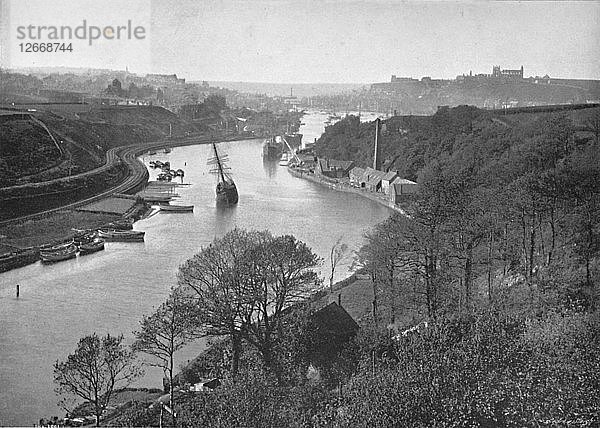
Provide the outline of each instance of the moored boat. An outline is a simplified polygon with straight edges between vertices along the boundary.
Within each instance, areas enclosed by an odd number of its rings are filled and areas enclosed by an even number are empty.
[[[193,212],[195,206],[191,205],[161,205],[160,207],[160,211],[171,212]]]
[[[40,253],[47,252],[52,252],[61,250],[66,248],[74,244],[74,239],[71,239],[71,240],[64,242],[56,244],[45,244],[41,246],[40,247]]]
[[[99,237],[107,241],[143,241],[144,239],[145,232],[141,231],[125,230],[106,230],[100,229],[98,232]]]
[[[263,159],[272,160],[276,160],[280,157],[282,150],[282,143],[275,139],[281,137],[271,137],[273,138],[266,139],[263,145]]]
[[[209,159],[208,163],[216,166],[210,172],[217,175],[216,196],[216,202],[220,205],[233,205],[238,203],[239,198],[237,188],[233,180],[229,174],[225,172],[228,168],[224,164],[227,159],[227,155],[220,156],[216,148],[216,143],[212,142],[214,157]]]
[[[303,134],[295,133],[286,133],[283,137],[287,144],[288,145],[293,149],[297,149],[297,148],[301,147]]]
[[[83,244],[79,247],[80,253],[80,255],[85,255],[104,250],[104,240],[99,239],[95,239],[97,240]]]
[[[280,166],[287,166],[289,163],[289,156],[287,152],[284,152],[282,155],[280,160],[279,163]]]
[[[120,219],[109,223],[102,227],[102,229],[128,230],[132,230],[133,228],[133,221],[130,219]]]
[[[68,246],[63,248],[52,250],[48,250],[40,251],[40,257],[43,263],[52,263],[70,259],[75,258],[79,247],[72,243]]]

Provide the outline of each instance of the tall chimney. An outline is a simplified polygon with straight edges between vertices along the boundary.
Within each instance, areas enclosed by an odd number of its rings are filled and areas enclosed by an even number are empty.
[[[373,165],[373,169],[378,170],[380,170],[381,158],[379,143],[380,124],[380,120],[378,117],[375,121],[375,139],[374,152]]]

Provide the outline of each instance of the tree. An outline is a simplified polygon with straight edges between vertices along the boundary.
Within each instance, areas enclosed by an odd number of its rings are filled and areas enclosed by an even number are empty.
[[[54,382],[58,385],[56,390],[59,395],[73,395],[81,398],[92,405],[96,419],[96,426],[98,426],[102,414],[110,402],[114,390],[119,387],[126,387],[137,377],[142,373],[134,362],[134,355],[122,344],[123,336],[112,336],[108,334],[104,337],[99,337],[95,334],[81,338],[74,353],[69,355],[66,360],[62,362],[56,361],[54,368]]]
[[[274,237],[268,232],[263,232],[259,236],[252,251],[252,258],[244,259],[248,262],[244,268],[252,294],[252,305],[247,307],[243,326],[244,338],[258,350],[266,368],[270,370],[281,380],[274,351],[284,312],[287,308],[305,298],[312,287],[319,283],[317,273],[313,270],[320,262],[319,257],[314,254],[308,246],[291,235],[286,235]]]
[[[175,413],[173,391],[174,354],[187,343],[199,336],[195,320],[196,306],[189,296],[184,295],[183,291],[179,289],[174,289],[168,299],[150,316],[144,316],[140,324],[142,330],[134,332],[136,340],[132,346],[133,350],[142,352],[155,357],[157,361],[149,364],[163,369],[169,380],[170,408]]]
[[[232,348],[231,374],[235,381],[238,369],[242,338],[257,348],[265,366],[279,376],[274,355],[275,341],[279,330],[282,313],[285,309],[306,296],[308,289],[318,282],[317,274],[312,269],[319,263],[319,259],[308,246],[290,235],[275,237],[268,232],[249,231],[234,229],[202,250],[180,268],[178,277],[180,285],[194,291],[198,306],[198,318],[204,334],[212,336],[230,336]]]
[[[241,343],[242,326],[248,306],[252,305],[252,297],[247,285],[248,272],[244,270],[252,258],[253,241],[257,240],[260,232],[249,232],[239,229],[234,229],[221,238],[214,240],[212,244],[204,248],[180,267],[178,275],[178,282],[180,286],[192,290],[195,294],[198,311],[197,320],[203,334],[209,336],[230,336],[232,348],[231,373],[234,382],[238,371]]]

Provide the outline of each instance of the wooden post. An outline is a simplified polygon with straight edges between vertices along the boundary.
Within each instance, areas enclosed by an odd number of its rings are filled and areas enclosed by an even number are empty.
[[[20,286],[18,283],[16,286],[16,297],[19,298],[20,294]]]

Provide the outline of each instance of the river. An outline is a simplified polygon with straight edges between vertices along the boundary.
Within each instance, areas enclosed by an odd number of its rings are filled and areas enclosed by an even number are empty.
[[[169,160],[172,167],[185,169],[187,186],[178,187],[179,204],[194,204],[195,212],[184,214],[157,214],[135,223],[135,229],[147,231],[144,243],[107,243],[105,251],[48,266],[39,263],[0,274],[0,425],[32,425],[42,417],[61,416],[65,413],[58,407],[53,382],[53,363],[62,360],[75,349],[78,339],[93,332],[125,335],[125,341],[129,343],[142,315],[147,314],[163,302],[176,282],[175,277],[179,265],[213,240],[235,227],[270,231],[274,234],[292,234],[304,241],[326,262],[331,247],[340,237],[352,250],[359,249],[365,230],[390,215],[389,209],[357,195],[338,192],[292,176],[275,162],[262,162],[262,140],[249,140],[218,144],[219,149],[229,154],[229,162],[240,196],[239,205],[231,208],[215,207],[214,179],[207,171],[206,161],[210,154],[210,145],[200,145],[174,148],[171,153],[142,157],[146,163],[151,159]],[[314,113],[303,118],[304,141],[312,141],[322,133],[326,115]],[[149,367],[144,377],[137,381],[136,386],[161,387],[162,370]],[[187,347],[178,354],[178,365],[191,358],[204,346],[201,341]],[[348,276],[349,258],[336,271],[337,280]],[[14,297],[17,282],[21,287],[20,299]],[[321,274],[328,275],[325,262]],[[151,169],[151,179],[157,175]]]

